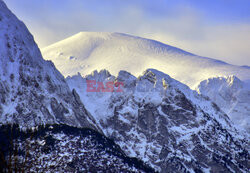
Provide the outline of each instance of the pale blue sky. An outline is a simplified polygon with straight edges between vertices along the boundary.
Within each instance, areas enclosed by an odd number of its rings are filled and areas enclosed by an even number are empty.
[[[196,54],[222,60],[232,64],[243,65],[250,65],[250,0],[4,0],[8,6],[27,26],[34,36],[38,44],[41,48],[68,37],[81,31],[97,31],[120,32],[158,40],[167,44],[178,47]]]

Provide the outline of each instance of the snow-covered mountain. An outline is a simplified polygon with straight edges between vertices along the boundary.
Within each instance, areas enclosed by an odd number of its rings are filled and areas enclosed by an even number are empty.
[[[103,130],[105,135],[115,140],[129,156],[140,158],[157,170],[163,172],[246,172],[249,168],[248,162],[249,156],[249,152],[248,148],[249,143],[248,138],[243,136],[234,126],[225,113],[215,104],[205,97],[192,90],[187,86],[173,79],[169,76],[159,71],[152,69],[148,69],[138,78],[125,71],[120,71],[117,77],[111,75],[106,69],[99,72],[95,71],[84,78],[79,74],[66,79],[71,89],[75,89],[79,93],[81,100],[94,117],[98,124]],[[87,92],[87,81],[96,81],[98,86],[98,82],[104,82],[104,86],[109,82],[115,82],[114,92]],[[117,82],[123,82],[124,87],[122,92],[116,92],[119,87]]]
[[[243,81],[247,81],[250,82],[250,69],[243,67],[231,65],[224,62],[213,59],[197,56],[179,49],[156,41],[128,35],[125,34],[115,33],[82,32],[42,49],[42,53],[45,59],[52,60],[57,68],[65,77],[77,74],[79,71],[83,76],[91,73],[92,71],[106,69],[116,76],[120,70],[125,70],[136,76],[140,75],[142,71],[149,68],[153,68],[163,72],[194,89],[194,88],[198,83],[211,77],[235,75]]]
[[[0,135],[0,148],[3,157],[0,158],[0,169],[16,170],[17,166],[22,170],[29,172],[35,171],[42,172],[69,172],[80,171],[97,172],[106,169],[115,172],[153,172],[153,170],[137,159],[141,159],[157,170],[164,172],[247,172],[249,168],[249,147],[248,134],[240,133],[227,116],[218,106],[205,97],[192,90],[187,86],[173,79],[164,73],[153,69],[148,69],[141,76],[136,77],[125,71],[120,71],[117,76],[113,76],[106,70],[99,72],[95,71],[83,78],[80,74],[65,79],[57,70],[52,62],[43,60],[40,52],[31,35],[23,23],[18,20],[7,8],[5,4],[0,0]],[[84,64],[92,68],[98,68],[112,67],[114,71],[123,69],[121,65],[129,68],[136,75],[136,66],[139,70],[151,64],[159,65],[159,69],[163,68],[170,69],[169,73],[181,78],[181,72],[190,73],[190,77],[181,80],[192,85],[209,76],[217,70],[226,73],[236,73],[242,81],[248,81],[248,68],[229,65],[215,60],[199,57],[169,46],[153,41],[120,34],[112,34],[102,33],[91,39],[85,44],[86,48],[85,54],[90,63]],[[87,80],[115,83],[115,92],[86,92],[86,86]],[[80,58],[75,55],[68,57],[65,52],[59,51],[57,56],[64,56],[69,59],[69,63],[65,66],[65,58],[60,59],[67,72],[72,73],[78,72],[77,65],[81,65]],[[164,58],[163,54],[167,54],[170,65],[166,68],[160,60]],[[189,62],[197,62],[192,68],[184,68],[175,64],[182,63],[187,66]],[[101,54],[104,60],[90,58]],[[118,82],[125,84],[120,92]],[[71,47],[78,47],[74,38]],[[130,52],[129,61],[122,61]],[[138,158],[132,160],[125,154]],[[112,56],[106,56],[105,51],[110,52]],[[82,53],[83,48],[79,48],[79,54]],[[141,54],[147,59],[139,58]],[[22,127],[20,130],[14,123]],[[85,127],[83,129],[70,126]],[[42,124],[51,124],[44,126],[38,126]],[[202,75],[195,74],[193,70]],[[203,65],[207,70],[202,70]],[[100,91],[105,90],[101,86]],[[66,51],[67,46],[62,49]],[[106,138],[103,133],[111,139]],[[106,41],[110,42],[105,46]],[[115,64],[114,60],[120,63]]]
[[[153,68],[161,71],[169,75],[175,79],[186,84],[194,90],[199,84],[204,85],[204,81],[208,80],[208,78],[214,78],[224,76],[236,76],[243,82],[249,85],[250,81],[250,69],[246,66],[237,66],[228,64],[224,62],[208,58],[197,56],[174,47],[155,41],[127,35],[125,34],[111,33],[82,32],[78,34],[42,49],[43,56],[47,59],[52,60],[65,77],[77,74],[79,71],[83,77],[84,76],[91,73],[92,71],[106,69],[115,75],[121,70],[125,70],[137,76],[143,71],[148,68]],[[227,92],[225,87],[221,88],[217,88],[218,91],[209,92],[215,89],[212,85],[206,85],[206,91],[204,88],[199,92],[210,97],[210,99],[219,105],[230,117],[238,125],[246,129],[248,120],[250,116],[249,105],[249,98],[250,86],[238,93],[239,90],[232,89],[229,95],[225,96]],[[216,92],[224,92],[223,100],[218,100]],[[234,88],[241,88],[241,83],[234,83]],[[231,99],[230,103],[224,99]],[[236,97],[237,94],[237,101],[233,101]],[[233,95],[235,97],[228,98]]]
[[[250,134],[250,123],[249,125],[250,119],[250,86],[243,82],[238,78],[235,76],[230,76],[226,78],[224,77],[210,78],[201,82],[198,86],[196,90],[200,93],[206,96],[207,96],[217,104],[231,119],[235,124],[239,125],[249,132]]]
[[[52,62],[43,59],[39,49],[34,41],[33,37],[25,26],[6,6],[2,0],[0,0],[0,124],[11,123],[17,123],[23,126],[34,126],[39,124],[54,123],[64,123],[76,126],[87,127],[95,127],[93,119],[86,110],[84,106],[79,99],[78,95],[75,91],[71,92],[64,78],[56,68]]]
[[[64,78],[54,66],[52,62],[44,60],[32,36],[24,24],[17,19],[6,6],[2,0],[0,0],[0,152],[1,156],[0,161],[0,172],[102,172],[108,170],[112,172],[154,172],[154,170],[135,158],[129,158],[124,153],[114,142],[103,135],[102,131],[96,124],[94,119],[85,108],[81,101],[79,96],[75,90],[70,90]]]

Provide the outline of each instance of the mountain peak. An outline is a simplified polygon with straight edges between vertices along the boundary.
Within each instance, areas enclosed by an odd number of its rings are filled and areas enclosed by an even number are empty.
[[[0,1],[0,48],[1,52],[0,61],[2,66],[0,71],[7,71],[8,66],[13,69],[10,70],[17,70],[14,67],[18,68],[18,64],[29,65],[33,67],[42,65],[47,64],[52,65],[44,61],[37,45],[35,42],[33,37],[26,27],[24,23],[19,20],[7,7],[3,1]]]
[[[235,85],[243,87],[242,86],[242,82],[239,78],[234,75],[231,75],[227,77],[227,83],[231,86]]]
[[[228,114],[232,121],[237,125],[238,125],[245,130],[249,132],[250,132],[250,128],[249,121],[250,118],[249,113],[250,108],[249,104],[250,100],[249,93],[249,89],[248,85],[244,82],[242,81],[234,75],[229,75],[231,76],[222,77],[218,77],[210,78],[201,82],[200,83],[197,87],[197,89],[196,89],[199,93],[208,97],[216,103],[224,112]]]
[[[213,158],[219,153],[237,153],[238,149],[231,152],[227,152],[232,148],[236,146],[233,141],[239,141],[239,145],[246,146],[241,135],[234,126],[225,113],[221,111],[219,107],[208,99],[192,91],[185,85],[173,79],[166,74],[157,70],[151,68],[146,70],[141,77],[137,78],[128,72],[124,71],[120,71],[117,77],[110,75],[115,79],[124,83],[124,87],[122,92],[86,92],[88,78],[82,78],[82,80],[77,80],[73,77],[67,79],[69,86],[79,92],[80,98],[88,110],[93,114],[96,121],[103,130],[104,134],[113,139],[129,156],[139,158],[160,172],[166,172],[166,170],[181,172],[194,172],[199,169],[205,173],[208,167],[213,173],[219,170],[222,172],[227,172],[225,164],[229,163],[219,159],[215,162]],[[108,78],[98,79],[102,82],[106,82]],[[234,167],[232,170],[242,169]],[[230,156],[231,160],[235,156]]]
[[[0,82],[0,123],[18,123],[20,126],[31,127],[42,124],[53,123],[62,123],[75,126],[88,127],[95,127],[93,119],[86,110],[80,100],[79,100],[76,92],[71,92],[64,78],[51,61],[46,61],[43,59],[39,49],[32,36],[26,27],[24,23],[19,20],[6,6],[3,1],[0,1]]]
[[[73,36],[65,39],[43,49],[42,48],[42,53],[45,59],[52,60],[64,76],[71,76],[76,74],[79,72],[84,76],[95,70],[107,69],[111,73],[117,75],[120,70],[125,70],[137,77],[146,69],[157,69],[169,75],[175,79],[193,88],[201,81],[216,76],[223,76],[236,75],[241,80],[245,81],[250,79],[249,77],[250,69],[238,66],[231,65],[224,62],[209,58],[197,56],[177,48],[157,41],[125,34],[117,33],[93,32],[81,32]]]
[[[93,39],[100,39],[107,40],[113,38],[111,37],[115,35],[119,33],[105,32],[86,32],[82,31],[84,32],[80,32],[68,38],[71,39],[81,40],[84,39],[82,40]]]

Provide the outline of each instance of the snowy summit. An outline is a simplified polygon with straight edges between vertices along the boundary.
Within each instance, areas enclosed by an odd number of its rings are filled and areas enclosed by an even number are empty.
[[[90,74],[92,71],[106,69],[112,74],[117,75],[120,70],[125,70],[136,76],[140,75],[141,72],[149,68],[153,68],[163,72],[193,88],[201,81],[213,77],[234,75],[244,81],[250,81],[250,69],[238,66],[228,64],[224,62],[209,58],[198,56],[177,48],[164,44],[160,42],[143,38],[132,36],[126,34],[116,33],[88,32],[80,32],[80,33],[51,45],[41,50],[45,59],[52,60],[55,64],[55,65],[65,77],[74,75],[79,72],[84,76]]]

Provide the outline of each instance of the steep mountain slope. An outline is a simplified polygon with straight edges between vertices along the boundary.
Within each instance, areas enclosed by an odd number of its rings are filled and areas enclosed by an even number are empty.
[[[113,76],[106,70],[96,71],[84,78],[80,74],[66,79],[70,87],[78,92],[82,101],[86,107],[94,116],[106,135],[114,140],[130,156],[139,158],[148,163],[157,170],[164,172],[245,172],[249,169],[249,144],[248,137],[242,136],[240,132],[236,129],[225,113],[220,110],[217,105],[213,103],[208,99],[191,90],[185,85],[173,79],[167,75],[159,71],[152,69],[148,69],[138,78],[125,71],[120,71],[117,77]],[[87,84],[89,81],[104,82],[104,86],[109,82],[115,82],[114,92],[88,92]],[[116,92],[119,88],[118,82],[123,82],[124,86],[121,92]],[[99,82],[95,87],[102,86]],[[108,91],[103,90],[99,87],[100,91]]]
[[[2,0],[0,0],[0,156],[0,172],[98,172],[103,172],[109,170],[112,172],[155,172],[152,168],[144,165],[143,162],[135,158],[128,158],[115,143],[103,135],[102,131],[96,124],[94,119],[85,108],[81,101],[79,96],[75,90],[70,90],[63,76],[57,71],[52,62],[43,60],[40,51],[37,46],[25,25],[16,18],[8,9]],[[71,126],[77,126],[82,128],[77,128]]]
[[[6,6],[2,0],[0,0],[0,124],[11,123],[17,123],[23,126],[34,126],[39,124],[52,123],[63,123],[78,126],[95,128],[92,121],[93,119],[86,110],[80,100],[78,99],[79,97],[75,91],[71,92],[63,76],[57,71],[52,62],[44,60],[32,36],[24,24],[17,19]]]
[[[235,75],[242,80],[250,82],[250,69],[238,66],[231,65],[220,61],[208,58],[197,56],[179,49],[156,41],[118,33],[108,33],[82,32],[73,36],[42,49],[42,53],[45,59],[52,60],[55,64],[55,65],[64,76],[74,75],[80,72],[83,76],[89,74],[95,70],[108,69],[112,74],[117,75],[120,70],[125,70],[137,76],[143,71],[148,68],[152,68],[157,69],[186,84],[193,89],[198,83],[211,77],[222,76]]]
[[[3,172],[23,172],[108,172],[154,172],[154,170],[145,165],[140,161],[135,158],[130,158],[125,155],[119,147],[114,142],[95,131],[90,129],[77,128],[64,125],[54,125],[40,126],[32,130],[21,131],[17,126],[10,126],[5,125],[0,127],[0,151],[1,155],[0,162],[0,171]]]
[[[235,76],[230,76],[226,78],[224,77],[211,78],[203,81],[198,85],[196,90],[200,93],[204,95],[209,97],[212,100],[228,115],[235,124],[239,125],[249,132],[250,134],[250,123],[249,125],[250,119],[250,86],[243,82]]]

